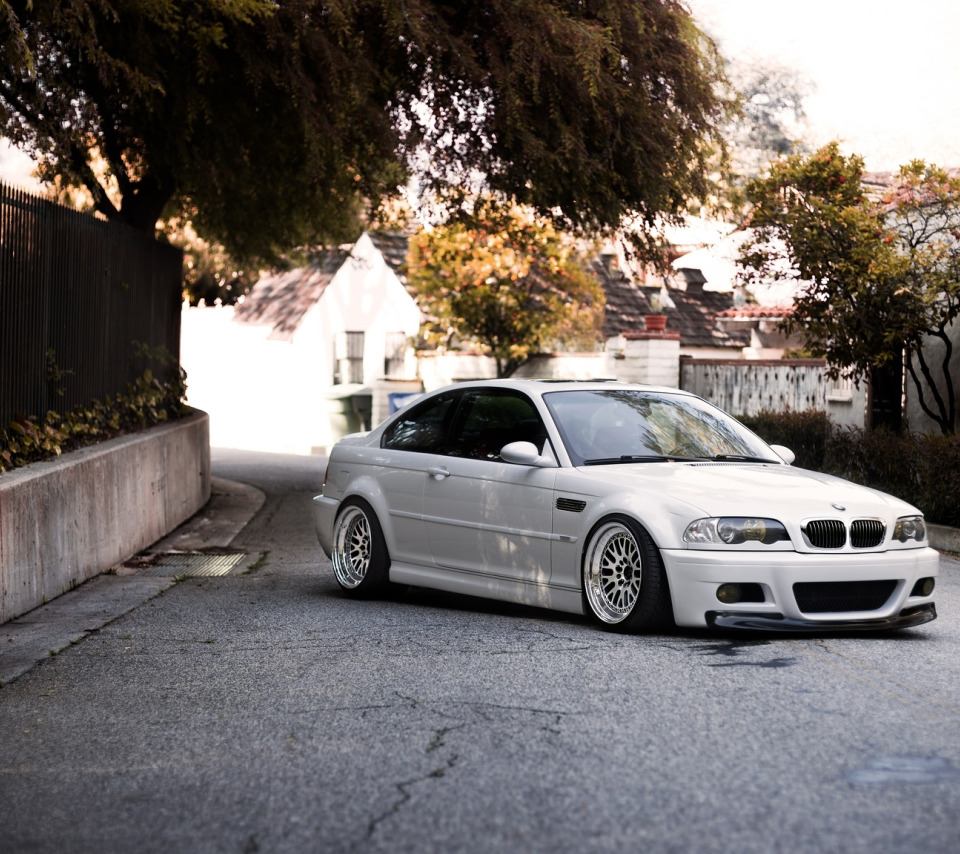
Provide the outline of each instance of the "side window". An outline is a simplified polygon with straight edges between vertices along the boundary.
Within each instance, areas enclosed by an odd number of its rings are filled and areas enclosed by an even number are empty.
[[[387,332],[385,342],[384,376],[388,379],[405,379],[405,358],[407,346],[407,336],[403,331],[397,332]]]
[[[363,383],[364,332],[348,331],[337,333],[334,343],[334,369],[333,384]]]
[[[503,446],[512,442],[525,441],[533,442],[542,454],[547,435],[546,430],[537,410],[529,399],[522,395],[507,391],[491,390],[466,394],[462,408],[465,414],[451,437],[449,454],[468,458],[496,460]]]
[[[443,454],[446,448],[446,434],[459,397],[458,393],[452,392],[429,400],[413,408],[388,428],[381,441],[381,447],[396,450],[404,450],[424,453]]]

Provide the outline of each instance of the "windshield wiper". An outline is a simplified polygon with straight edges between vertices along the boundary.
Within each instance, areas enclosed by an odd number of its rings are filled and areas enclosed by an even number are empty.
[[[583,461],[583,465],[595,465],[629,463],[670,462],[700,460],[705,458],[697,457],[690,457],[679,455],[623,455],[618,457],[614,457],[589,459]]]
[[[715,461],[729,461],[740,462],[763,463],[777,463],[777,460],[757,456],[733,454],[721,454],[709,458]]]

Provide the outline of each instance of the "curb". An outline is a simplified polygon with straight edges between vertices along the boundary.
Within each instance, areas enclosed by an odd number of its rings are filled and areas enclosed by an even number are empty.
[[[49,602],[0,626],[0,687],[20,677],[41,661],[58,653],[165,591],[177,581],[173,578],[135,574],[125,567],[115,574],[101,574]],[[215,477],[211,480],[211,498],[203,508],[170,534],[148,548],[146,552],[193,551],[226,548],[264,504],[265,496],[260,490],[242,483]]]
[[[960,553],[960,529],[940,525],[928,524],[928,538],[931,547],[940,551],[946,551],[956,554]]]

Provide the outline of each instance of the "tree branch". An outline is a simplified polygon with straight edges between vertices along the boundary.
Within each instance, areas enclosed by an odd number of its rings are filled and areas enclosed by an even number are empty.
[[[921,408],[940,428],[942,433],[946,434],[950,433],[950,426],[947,421],[947,416],[944,402],[938,388],[933,380],[931,372],[924,357],[922,348],[908,350],[907,368],[914,382]],[[913,359],[916,356],[928,389],[936,402],[940,415],[935,414],[927,402],[924,392],[924,387],[914,368]]]

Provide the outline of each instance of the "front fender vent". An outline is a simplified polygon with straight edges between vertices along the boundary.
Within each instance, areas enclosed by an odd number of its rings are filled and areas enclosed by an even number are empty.
[[[586,506],[586,501],[561,497],[556,500],[556,509],[561,510],[578,513],[583,511]]]

